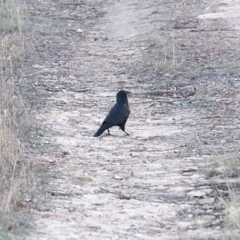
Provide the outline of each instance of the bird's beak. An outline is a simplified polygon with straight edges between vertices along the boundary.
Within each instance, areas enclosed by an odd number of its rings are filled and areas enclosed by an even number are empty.
[[[127,95],[132,93],[129,91],[125,91],[125,92]]]

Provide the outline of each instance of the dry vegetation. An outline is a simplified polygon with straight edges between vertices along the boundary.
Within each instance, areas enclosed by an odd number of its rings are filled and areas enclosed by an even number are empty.
[[[28,166],[22,142],[27,124],[27,116],[25,112],[24,102],[19,91],[18,86],[21,81],[17,66],[24,56],[24,38],[22,30],[22,23],[23,9],[20,3],[16,0],[9,0],[5,1],[0,1],[0,214],[0,239],[7,239],[14,231],[14,222],[16,219],[17,205],[20,194],[20,187],[24,184],[26,184],[26,174]],[[15,220],[13,220],[13,215]]]
[[[237,142],[239,138],[238,129],[234,129],[235,133],[231,133],[231,124],[238,120],[238,104],[239,100],[234,90],[220,82],[208,81],[208,73],[216,70],[216,75],[221,74],[221,69],[226,69],[231,73],[239,69],[237,61],[230,61],[229,65],[224,65],[230,50],[227,47],[228,42],[220,39],[208,44],[204,50],[205,45],[201,46],[204,41],[204,34],[199,34],[203,41],[188,42],[184,39],[180,40],[177,36],[167,35],[160,39],[158,35],[148,36],[149,48],[143,52],[143,62],[141,79],[148,81],[151,77],[150,73],[155,77],[161,74],[169,81],[159,83],[159,89],[169,89],[173,85],[180,89],[192,84],[183,80],[192,75],[199,77],[201,72],[206,72],[206,82],[204,74],[197,88],[195,98],[196,108],[205,109],[205,102],[211,102],[213,95],[220,101],[228,101],[230,108],[225,107],[217,109],[219,105],[213,105],[209,112],[202,112],[207,115],[211,113],[219,114],[223,118],[214,120],[214,114],[212,116],[214,121],[202,120],[203,124],[210,124],[212,129],[217,128],[215,136],[211,134],[211,129],[199,134],[199,142],[192,142],[190,147],[191,151],[197,145],[199,151],[208,156],[205,161],[195,163],[206,173],[206,178],[214,184],[215,178],[222,179],[221,183],[216,187],[219,194],[218,199],[225,208],[223,235],[222,239],[234,240],[239,239],[240,217],[240,202],[239,185],[240,163]],[[25,110],[24,102],[17,86],[21,81],[16,65],[21,61],[24,55],[24,39],[22,17],[23,12],[17,0],[1,0],[0,5],[0,120],[0,211],[0,239],[6,239],[13,228],[12,217],[19,207],[20,189],[29,182],[28,173],[29,164],[26,158],[22,141],[25,137],[28,130],[28,117]],[[221,139],[218,134],[228,130],[219,130],[223,125],[230,126],[229,135],[232,137],[232,146],[227,144],[231,139]],[[212,52],[216,50],[216,57],[211,58],[207,53]],[[186,74],[181,77],[180,70],[188,72],[191,70],[191,75]],[[210,156],[204,153],[208,150],[215,153]],[[231,113],[229,109],[236,109],[236,114]],[[184,51],[192,53],[192,55],[184,55]],[[175,86],[172,82],[171,78],[176,79]],[[216,46],[220,47],[221,42],[223,47],[219,50]],[[219,57],[217,54],[227,52]],[[206,143],[205,139],[209,140],[210,144]],[[220,98],[225,95],[225,99]],[[221,57],[222,62],[218,61]],[[233,66],[233,62],[237,64]]]

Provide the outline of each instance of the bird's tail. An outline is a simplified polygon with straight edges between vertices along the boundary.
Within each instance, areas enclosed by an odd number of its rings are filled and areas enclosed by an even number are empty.
[[[110,127],[105,126],[107,125],[103,123],[98,130],[94,135],[94,137],[99,137],[103,132],[109,128]]]

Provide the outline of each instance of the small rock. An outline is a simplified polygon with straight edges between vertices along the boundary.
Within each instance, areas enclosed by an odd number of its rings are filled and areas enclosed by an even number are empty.
[[[71,75],[69,75],[69,79],[75,80],[77,78],[75,76]]]
[[[71,213],[76,211],[78,209],[75,207],[72,207],[68,208],[68,211],[71,212]]]
[[[60,104],[67,104],[67,102],[63,100],[62,101],[61,99]]]
[[[92,178],[85,176],[80,176],[78,179],[82,181],[91,182],[93,181]]]
[[[122,177],[118,175],[114,175],[114,179],[117,180],[123,180],[123,177]]]
[[[202,191],[206,193],[208,195],[212,193],[213,191],[213,189],[202,189]]]
[[[69,155],[70,155],[70,152],[68,151],[64,151],[62,152],[64,156]]]
[[[198,202],[197,203],[201,205],[212,204],[214,203],[215,199],[213,198],[206,198],[198,200]]]
[[[179,222],[177,223],[179,230],[184,231],[188,229],[188,228],[191,224],[188,222]]]
[[[160,185],[165,186],[171,186],[172,184],[172,183],[166,180],[164,180],[160,182]]]
[[[192,191],[186,194],[189,196],[196,197],[202,197],[206,195],[206,193],[202,191]]]
[[[138,213],[134,214],[133,214],[129,216],[129,219],[139,220],[143,220],[144,218],[144,216],[142,214]]]
[[[209,221],[213,222],[216,218],[216,216],[212,215],[205,215],[204,217],[205,221]],[[207,211],[206,210],[206,212],[207,212]]]
[[[7,227],[8,231],[14,230],[12,229],[15,227],[14,224],[12,224],[8,225],[8,229]]]
[[[81,33],[83,32],[82,29],[80,29],[80,28],[76,30],[76,32]]]
[[[33,68],[41,69],[45,67],[44,66],[36,64],[32,65]]]

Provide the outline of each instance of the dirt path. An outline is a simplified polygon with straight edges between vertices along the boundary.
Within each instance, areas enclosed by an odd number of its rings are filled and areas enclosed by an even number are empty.
[[[208,187],[209,181],[201,167],[210,159],[217,150],[229,148],[232,130],[229,122],[236,120],[238,116],[232,112],[232,118],[217,119],[217,114],[228,114],[228,106],[220,101],[224,97],[235,96],[235,92],[231,94],[230,84],[224,87],[224,95],[218,95],[222,89],[215,83],[229,76],[224,67],[219,71],[214,68],[215,61],[221,61],[229,51],[223,52],[218,56],[214,55],[219,49],[229,50],[225,41],[218,40],[213,29],[215,23],[199,22],[195,17],[206,12],[207,5],[202,1],[197,7],[187,2],[177,3],[169,3],[162,1],[111,1],[59,1],[48,1],[29,5],[29,11],[37,32],[34,53],[38,56],[30,56],[25,66],[28,78],[33,79],[33,101],[41,106],[36,112],[38,120],[45,125],[40,136],[41,144],[41,153],[36,159],[36,174],[42,181],[37,181],[38,191],[32,199],[31,209],[34,219],[34,229],[29,239],[193,239],[218,239],[221,230],[223,206],[215,189]],[[131,136],[126,136],[116,128],[112,130],[112,136],[107,136],[97,139],[92,137],[115,99],[116,92],[122,88],[134,92],[129,99],[131,114],[126,127]],[[230,140],[219,145],[215,142],[227,136]],[[210,34],[214,42],[205,44]],[[231,130],[224,133],[221,126],[225,126]],[[218,49],[210,47],[215,46],[215,42],[219,41]],[[210,61],[213,69],[207,68]],[[236,74],[232,67],[229,72]],[[204,186],[195,188],[200,183]],[[221,180],[220,176],[213,181]],[[237,83],[233,82],[235,88]]]

